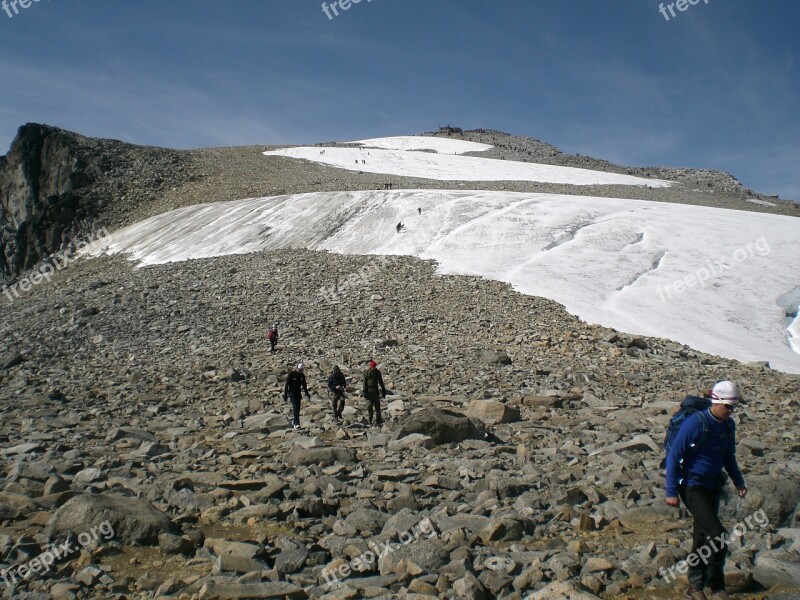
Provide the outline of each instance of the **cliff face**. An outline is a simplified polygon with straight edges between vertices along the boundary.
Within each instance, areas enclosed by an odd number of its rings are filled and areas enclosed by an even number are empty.
[[[43,257],[62,248],[68,240],[90,225],[97,215],[97,207],[85,200],[86,191],[102,176],[106,166],[101,156],[95,156],[80,144],[78,137],[61,130],[41,125],[30,124],[21,127],[8,155],[0,159],[0,206],[2,213],[0,236],[0,274],[4,281],[33,266]]]
[[[37,124],[26,124],[20,128],[8,154],[0,159],[0,283],[8,283],[50,254],[61,251],[72,241],[90,234],[93,229],[123,224],[126,216],[132,209],[161,196],[168,187],[180,185],[190,177],[184,169],[185,153],[180,151],[138,146],[117,141],[89,138],[50,126]]]

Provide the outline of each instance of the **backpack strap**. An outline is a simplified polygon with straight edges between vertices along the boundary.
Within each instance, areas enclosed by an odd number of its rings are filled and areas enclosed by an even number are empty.
[[[698,448],[704,444],[709,434],[711,429],[711,425],[708,420],[708,416],[706,414],[706,410],[699,411],[701,419],[703,423],[703,427],[701,435],[696,444],[694,448]]]

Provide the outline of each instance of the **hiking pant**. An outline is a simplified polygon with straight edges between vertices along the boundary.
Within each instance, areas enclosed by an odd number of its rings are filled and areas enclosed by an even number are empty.
[[[688,575],[689,585],[698,590],[702,590],[707,586],[713,592],[724,590],[725,586],[724,577],[724,567],[727,549],[720,536],[726,533],[718,515],[721,490],[713,490],[700,486],[680,487],[680,496],[694,518],[692,553],[700,557],[695,566],[689,566]],[[704,546],[702,551],[697,551]]]
[[[270,351],[273,352],[275,351],[275,347],[277,343],[277,340],[273,339],[271,339],[269,340],[270,344]]]
[[[380,396],[378,396],[374,398],[367,398],[369,419],[370,423],[374,422],[373,421],[373,413],[376,418],[375,422],[380,426],[383,422],[381,414],[381,400]]]
[[[300,426],[300,416],[301,396],[299,393],[297,396],[293,395],[290,396],[293,412],[293,425]]]
[[[336,391],[337,392],[332,392],[332,399],[331,399],[333,411],[336,418],[341,418],[342,414],[345,404],[345,400],[344,393]]]

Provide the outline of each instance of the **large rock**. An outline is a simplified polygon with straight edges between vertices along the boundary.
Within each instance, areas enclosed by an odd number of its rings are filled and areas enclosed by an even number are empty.
[[[202,587],[199,595],[200,599],[217,600],[246,599],[304,599],[308,597],[307,593],[300,587],[291,583],[281,582],[241,583],[219,583],[209,582]]]
[[[509,406],[501,402],[489,400],[475,400],[467,407],[467,416],[479,419],[485,423],[492,425],[500,423],[511,423],[520,420],[520,411],[518,408]]]
[[[147,501],[141,498],[105,495],[92,495],[84,494],[71,499],[52,516],[47,527],[48,539],[56,541],[64,539],[70,533],[80,537],[81,533],[89,533],[93,530],[105,533],[109,525],[113,531],[110,536],[102,535],[104,539],[113,539],[127,545],[153,545],[158,543],[158,534],[163,533],[178,533],[166,514],[156,509]]]
[[[800,588],[800,561],[796,556],[792,556],[786,553],[774,554],[762,554],[757,557],[753,575],[755,580],[759,583],[767,587],[777,587],[787,589],[793,589]]]
[[[412,434],[403,438],[395,440],[389,442],[387,447],[390,452],[409,450],[421,447],[427,449],[434,447],[436,443],[433,439],[428,436],[421,434]]]
[[[285,416],[274,413],[266,413],[251,416],[244,419],[243,424],[244,429],[250,431],[256,431],[273,432],[288,429],[291,427]]]
[[[485,350],[480,353],[480,362],[488,364],[496,364],[509,365],[513,362],[506,352],[500,351]]]
[[[748,487],[748,494],[743,501],[734,494],[730,494],[723,502],[721,512],[725,520],[731,519],[737,521],[742,521],[761,510],[766,514],[770,525],[777,528],[786,525],[800,503],[800,480],[794,478],[767,476],[748,477],[745,472],[745,480]],[[762,527],[767,524],[759,521],[758,526]]]
[[[456,443],[469,439],[484,439],[486,435],[485,423],[476,419],[471,419],[462,414],[449,410],[427,408],[409,415],[396,432],[395,439],[401,439],[416,432],[431,437],[437,444]]]
[[[324,447],[320,448],[295,448],[288,453],[283,459],[285,463],[290,466],[306,466],[310,465],[329,466],[337,463],[342,463],[347,464],[355,462],[355,453],[352,449],[333,447]]]
[[[410,562],[427,572],[438,573],[440,568],[449,561],[449,555],[438,538],[428,539],[423,538],[406,544],[394,542],[390,544],[388,548],[381,549],[381,555],[378,560],[378,565],[381,575],[396,573],[402,562],[406,564]]]
[[[553,582],[541,590],[538,591],[529,596],[530,600],[551,600],[558,599],[581,600],[599,600],[599,598],[593,594],[581,591],[575,588],[572,584],[565,582]]]

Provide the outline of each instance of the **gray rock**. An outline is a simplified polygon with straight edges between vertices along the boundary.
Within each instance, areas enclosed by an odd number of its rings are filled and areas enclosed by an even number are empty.
[[[431,438],[438,444],[457,443],[467,439],[483,439],[485,435],[485,425],[479,420],[471,419],[455,411],[429,408],[410,414],[400,425],[394,439],[400,439],[415,433],[423,434]]]
[[[797,556],[793,556],[786,553],[761,553],[756,558],[753,574],[753,578],[759,583],[769,588],[775,587],[785,589],[793,589],[800,588],[800,560]]]
[[[223,554],[218,557],[216,565],[219,572],[227,572],[246,573],[259,572],[267,570],[267,566],[263,563],[257,560],[234,554]]]
[[[158,536],[158,545],[162,552],[169,555],[174,555],[183,554],[187,555],[193,553],[195,548],[191,541],[185,538],[171,533],[160,533]]]
[[[355,452],[349,448],[330,447],[304,449],[302,448],[295,448],[283,457],[285,464],[293,466],[305,466],[309,465],[328,466],[338,463],[349,464],[355,462]]]
[[[273,599],[302,600],[308,598],[308,594],[299,586],[283,582],[264,582],[243,584],[231,583],[207,583],[202,586],[199,596],[201,600],[266,599]]]
[[[513,362],[506,352],[486,350],[481,352],[479,361],[486,364],[496,364],[509,365]]]
[[[395,574],[401,561],[411,561],[425,572],[438,572],[438,569],[449,561],[449,555],[438,538],[432,539],[420,539],[407,544],[397,543],[391,543],[388,551],[383,550],[377,564],[381,575]]]
[[[513,423],[520,419],[520,409],[500,402],[488,400],[475,400],[469,404],[466,413],[469,417],[473,417],[482,421],[487,424],[493,425],[501,423]]]
[[[157,510],[148,502],[141,498],[106,495],[81,495],[71,499],[52,516],[47,527],[47,536],[49,540],[62,540],[70,533],[80,537],[80,534],[95,531],[102,532],[110,526],[114,534],[108,536],[102,535],[99,539],[113,539],[127,545],[151,545],[157,543],[159,533],[177,533],[167,515]]]
[[[412,450],[416,448],[422,448],[429,449],[434,447],[436,443],[431,437],[421,434],[415,433],[396,440],[393,440],[388,443],[387,448],[390,452],[395,452],[408,450]]]
[[[299,573],[308,558],[308,552],[306,548],[297,548],[283,551],[275,557],[275,561],[274,568],[276,572],[282,575]]]

